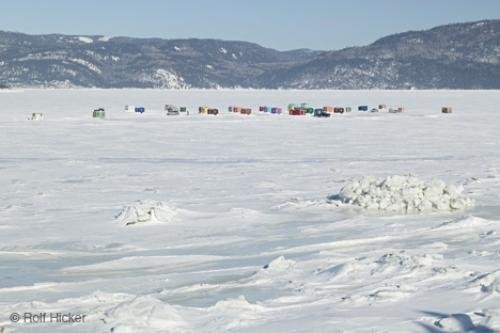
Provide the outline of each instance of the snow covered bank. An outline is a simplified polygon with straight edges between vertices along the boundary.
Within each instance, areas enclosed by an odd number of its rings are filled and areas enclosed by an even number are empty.
[[[328,197],[334,200],[339,200],[344,203],[355,205],[367,210],[374,210],[398,213],[407,213],[441,211],[452,211],[464,209],[473,205],[473,202],[462,194],[463,188],[459,186],[449,185],[440,180],[434,180],[426,182],[414,176],[410,175],[404,176],[395,175],[384,178],[377,178],[372,176],[368,176],[358,179],[352,181],[342,188],[339,194]]]
[[[172,222],[177,215],[177,211],[175,207],[164,202],[147,200],[145,201],[139,201],[131,205],[125,206],[116,219],[125,225],[130,225],[146,223],[165,223]]]

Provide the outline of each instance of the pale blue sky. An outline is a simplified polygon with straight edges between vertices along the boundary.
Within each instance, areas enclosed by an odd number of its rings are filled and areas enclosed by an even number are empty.
[[[268,47],[280,49],[308,48],[319,49],[337,49],[349,46],[368,44],[379,38],[392,33],[424,29],[448,23],[500,18],[500,0],[287,0],[141,0],[17,0],[13,1],[5,0],[0,4],[0,30],[36,33],[93,34],[116,36],[177,38],[194,37],[252,41]]]

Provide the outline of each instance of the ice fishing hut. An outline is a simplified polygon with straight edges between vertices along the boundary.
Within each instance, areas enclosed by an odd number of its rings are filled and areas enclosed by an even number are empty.
[[[442,113],[446,113],[447,114],[452,113],[452,107],[442,107],[441,111]]]
[[[98,108],[93,110],[93,115],[92,113],[93,118],[104,119],[105,117],[105,109],[103,108]]]
[[[404,107],[393,108],[391,107],[388,112],[391,113],[403,113],[405,111]]]
[[[32,113],[31,117],[27,119],[35,121],[43,120],[44,118],[44,117],[43,113]]]
[[[167,115],[170,116],[175,116],[180,114],[180,110],[175,106],[171,105],[165,105],[165,110]]]
[[[288,104],[288,106],[287,108],[289,111],[295,109],[300,109],[304,110],[305,113],[311,113],[311,115],[314,111],[314,108],[309,105],[308,103],[304,102],[299,104],[292,103]]]
[[[201,106],[198,108],[199,114],[213,115],[217,115],[219,114],[219,110],[216,108],[211,108],[207,106]]]
[[[316,117],[324,118],[332,116],[331,115],[331,114],[325,111],[324,112],[324,108],[318,108],[314,110],[313,116]]]
[[[306,114],[306,111],[302,108],[298,107],[294,107],[294,108],[289,110],[289,115],[296,116],[302,116]]]

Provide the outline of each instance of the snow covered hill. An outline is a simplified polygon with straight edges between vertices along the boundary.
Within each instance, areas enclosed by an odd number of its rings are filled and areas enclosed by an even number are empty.
[[[15,86],[69,87],[73,86],[110,88],[137,87],[182,89],[199,87],[206,88],[235,87],[268,88],[295,88],[312,89],[325,88],[348,89],[365,89],[378,88],[399,89],[420,88],[485,89],[500,88],[500,19],[442,26],[426,31],[414,31],[385,37],[368,46],[325,52],[303,49],[288,51],[279,51],[244,42],[196,39],[168,40],[155,38],[143,39],[122,37],[49,35],[30,35],[8,32],[0,32],[0,83]]]
[[[379,88],[384,89],[482,89],[500,89],[500,20],[492,20],[441,26],[425,31],[413,31],[385,37],[365,47],[354,47],[338,51],[326,52],[307,63],[298,65],[289,70],[278,70],[272,77],[272,85],[280,85],[287,87],[307,89],[316,88],[365,89]]]
[[[180,89],[192,87],[216,88],[221,87],[254,86],[257,77],[269,70],[289,67],[310,59],[321,52],[306,50],[298,50],[282,52],[262,47],[253,43],[212,40],[189,39],[183,40],[143,39],[122,37],[47,35],[30,35],[8,32],[0,32],[0,82],[14,86],[39,86],[62,87],[69,86],[115,88],[131,87],[148,88],[165,88]]]

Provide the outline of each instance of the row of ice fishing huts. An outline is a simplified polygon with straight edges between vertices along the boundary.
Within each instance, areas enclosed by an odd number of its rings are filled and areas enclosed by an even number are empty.
[[[287,113],[292,116],[304,116],[309,115],[315,117],[324,118],[329,117],[333,114],[342,114],[352,112],[352,107],[329,106],[319,107],[313,107],[307,103],[293,104],[287,106]],[[384,104],[379,104],[378,107],[371,108],[367,105],[362,105],[358,106],[357,111],[362,112],[377,112],[400,113],[406,112],[404,107],[388,107]],[[166,115],[170,116],[189,115],[189,110],[184,106],[178,106],[170,104],[165,104],[164,109]],[[284,113],[282,107],[268,106],[259,106],[258,113],[264,113],[280,115]],[[229,106],[227,110],[230,113],[236,113],[244,115],[252,115],[252,108],[237,106]],[[219,115],[220,113],[218,108],[206,106],[201,106],[197,109],[199,114],[208,115]],[[138,106],[126,105],[124,109],[125,112],[142,114],[146,112],[146,108],[142,106]],[[106,112],[104,108],[100,107],[93,110],[92,117],[102,119],[106,118]],[[45,116],[41,113],[33,113],[30,120],[43,120]],[[441,113],[452,113],[452,107],[441,107]]]

